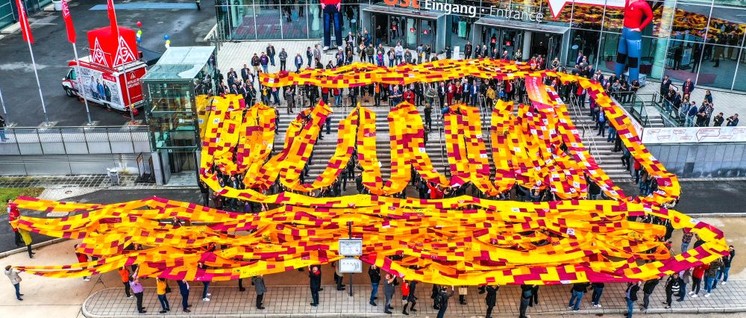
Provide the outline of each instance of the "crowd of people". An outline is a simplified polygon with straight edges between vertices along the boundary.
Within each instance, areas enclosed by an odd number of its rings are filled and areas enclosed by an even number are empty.
[[[662,108],[664,115],[675,118],[680,126],[691,127],[709,127],[711,123],[713,127],[728,126],[737,126],[739,122],[737,113],[725,118],[723,112],[719,112],[715,115],[715,108],[712,94],[709,90],[705,90],[705,96],[698,106],[696,100],[691,100],[691,94],[695,91],[695,86],[691,79],[687,79],[681,86],[680,89],[673,85],[671,80],[666,74],[661,83],[659,93],[659,100],[662,104]]]

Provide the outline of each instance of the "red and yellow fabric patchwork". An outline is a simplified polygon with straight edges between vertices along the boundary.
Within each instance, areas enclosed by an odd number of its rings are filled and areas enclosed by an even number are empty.
[[[230,213],[189,203],[156,198],[107,205],[48,201],[24,197],[14,201],[24,210],[71,212],[71,216],[55,219],[22,217],[14,223],[18,228],[51,236],[82,240],[79,251],[99,258],[95,261],[57,266],[19,266],[22,270],[47,277],[78,277],[115,270],[124,265],[139,264],[144,276],[207,281],[221,281],[280,272],[339,259],[337,239],[347,237],[347,222],[352,222],[353,236],[365,239],[362,260],[409,279],[445,285],[518,284],[560,284],[585,281],[606,282],[646,280],[712,261],[728,252],[721,230],[663,206],[679,197],[679,182],[642,145],[629,120],[597,83],[568,74],[530,70],[527,65],[488,60],[445,61],[388,68],[358,63],[331,70],[306,70],[299,73],[262,74],[261,81],[268,88],[303,83],[339,89],[375,83],[400,84],[441,81],[466,77],[506,79],[524,78],[532,103],[519,105],[498,100],[492,111],[489,132],[494,172],[492,176],[478,108],[454,104],[444,117],[445,141],[451,175],[450,179],[435,170],[425,150],[423,122],[415,106],[404,102],[389,111],[391,164],[391,180],[383,180],[377,155],[375,111],[358,106],[340,122],[336,151],[322,173],[310,183],[300,183],[299,176],[312,152],[322,125],[333,110],[323,103],[302,111],[287,129],[282,150],[270,158],[277,119],[273,108],[258,104],[247,109],[234,97],[198,97],[199,123],[202,140],[200,178],[210,189],[225,197],[264,203],[273,208],[257,214]],[[565,106],[551,87],[542,84],[545,77],[581,84],[602,109],[635,159],[659,181],[659,190],[649,197],[627,197],[599,167],[582,142]],[[470,182],[489,197],[504,193],[517,184],[530,189],[546,189],[557,195],[558,202],[515,202],[463,196],[436,200],[390,197],[406,188],[412,167],[426,180],[445,188]],[[372,195],[351,195],[334,198],[318,198],[301,194],[332,185],[356,149],[364,185]],[[705,244],[673,257],[659,238],[666,230],[660,225],[628,221],[628,217],[649,215],[670,219],[675,229],[690,228]],[[244,174],[245,190],[220,185],[213,167],[227,173]],[[601,187],[612,200],[583,200],[587,194],[586,176]],[[176,217],[190,220],[193,225],[177,227],[159,221]],[[269,195],[264,192],[276,181],[292,191]],[[126,250],[131,243],[144,246],[143,250]],[[224,247],[214,252],[205,252],[210,244]]]

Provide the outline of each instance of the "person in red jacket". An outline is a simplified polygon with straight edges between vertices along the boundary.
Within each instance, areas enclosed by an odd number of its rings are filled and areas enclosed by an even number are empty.
[[[692,290],[688,293],[691,297],[695,298],[699,296],[698,295],[701,285],[702,280],[705,272],[709,265],[703,264],[694,268],[692,272]]]
[[[615,71],[617,78],[621,78],[622,73],[624,72],[625,66],[629,66],[629,75],[628,82],[632,82],[639,79],[639,60],[641,52],[641,36],[642,30],[652,22],[653,14],[651,7],[645,0],[626,0],[624,11],[623,30],[619,40]]]
[[[20,233],[17,228],[13,225],[13,221],[17,220],[20,216],[20,212],[16,204],[11,201],[13,200],[8,200],[7,205],[7,212],[9,216],[8,220],[13,231],[15,236],[15,245],[18,247],[22,247],[24,244]]]
[[[335,43],[337,47],[342,48],[342,39],[341,6],[341,0],[320,0],[324,18],[324,50],[329,50],[331,43],[331,32],[332,20],[335,34]]]
[[[415,95],[413,91],[406,87],[404,89],[403,98],[405,101],[411,104],[415,105]]]

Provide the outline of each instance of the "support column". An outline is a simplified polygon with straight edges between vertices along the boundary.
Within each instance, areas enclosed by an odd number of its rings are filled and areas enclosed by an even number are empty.
[[[531,50],[532,32],[530,31],[524,31],[523,34],[523,41],[522,56],[522,60],[526,61],[530,59],[532,57],[530,56]]]
[[[662,78],[665,71],[665,63],[674,16],[675,12],[676,0],[664,0],[664,4],[658,29],[659,30],[657,38],[651,74],[651,78]]]

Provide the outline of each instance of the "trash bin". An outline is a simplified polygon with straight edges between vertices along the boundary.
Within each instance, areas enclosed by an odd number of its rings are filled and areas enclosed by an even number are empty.
[[[58,12],[62,10],[62,1],[67,1],[65,0],[51,0],[51,1],[53,4],[54,10]]]
[[[108,171],[108,175],[110,179],[112,185],[119,185],[120,181],[119,174],[119,172],[117,168],[108,168],[107,171]]]

